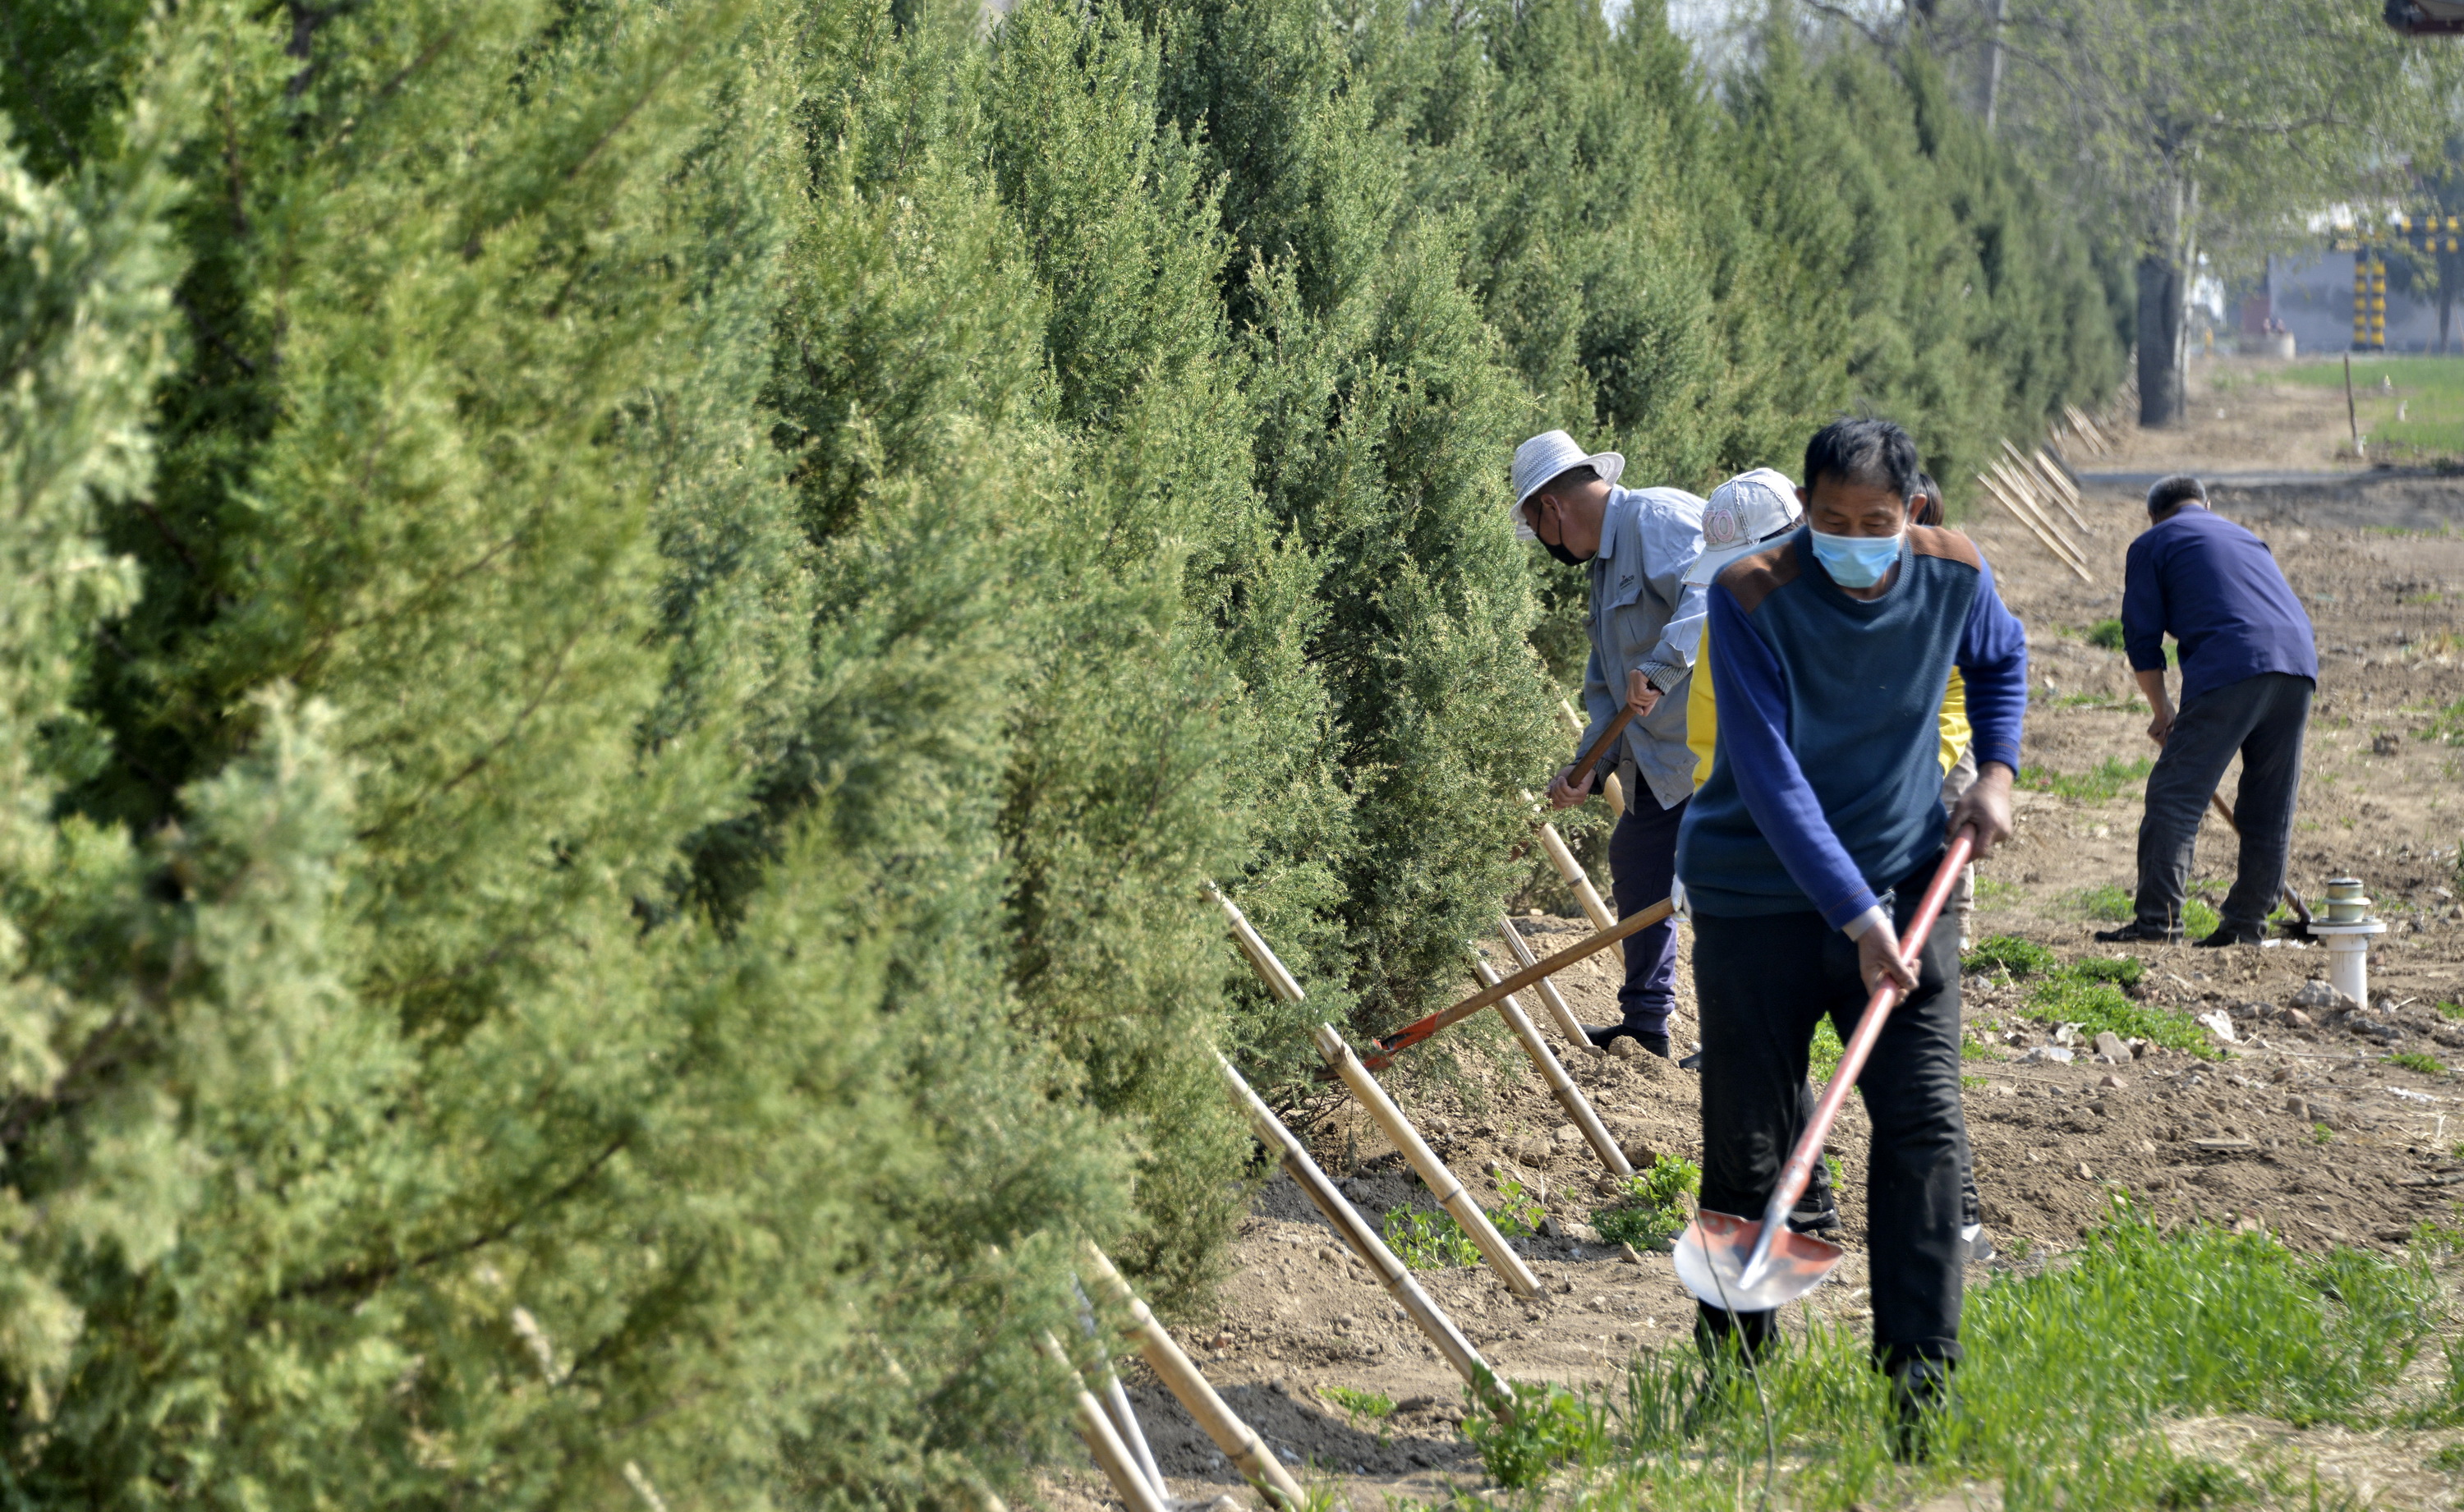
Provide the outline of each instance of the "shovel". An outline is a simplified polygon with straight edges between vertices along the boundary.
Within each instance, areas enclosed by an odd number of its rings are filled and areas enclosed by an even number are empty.
[[[1806,1188],[1844,1097],[1864,1066],[1889,1015],[1901,1000],[1902,990],[1887,978],[1874,992],[1830,1082],[1782,1170],[1760,1221],[1701,1209],[1676,1243],[1672,1260],[1680,1279],[1701,1301],[1731,1312],[1772,1310],[1809,1292],[1837,1265],[1844,1252],[1836,1244],[1790,1230],[1787,1216]],[[1923,941],[1929,935],[1956,879],[1973,852],[1972,831],[1964,827],[1951,843],[1902,941]]]

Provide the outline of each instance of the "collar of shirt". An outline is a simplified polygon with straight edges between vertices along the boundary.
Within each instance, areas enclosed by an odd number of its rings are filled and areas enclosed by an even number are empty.
[[[1615,559],[1617,541],[1626,516],[1638,506],[1631,491],[1612,485],[1609,499],[1604,509],[1601,523],[1601,537],[1594,561],[1604,563]]]

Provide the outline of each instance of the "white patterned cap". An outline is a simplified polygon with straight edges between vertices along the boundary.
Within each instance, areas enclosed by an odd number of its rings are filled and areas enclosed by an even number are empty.
[[[1705,550],[1683,577],[1686,583],[1707,583],[1731,562],[1794,531],[1803,516],[1793,480],[1772,468],[1758,468],[1732,477],[1714,490],[1705,505],[1702,525]]]

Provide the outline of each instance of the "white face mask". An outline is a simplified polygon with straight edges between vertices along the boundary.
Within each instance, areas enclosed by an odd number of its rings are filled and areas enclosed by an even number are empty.
[[[1823,568],[1841,587],[1869,588],[1881,581],[1898,559],[1903,533],[1899,531],[1888,537],[1857,537],[1830,535],[1817,530],[1810,532],[1813,551]]]

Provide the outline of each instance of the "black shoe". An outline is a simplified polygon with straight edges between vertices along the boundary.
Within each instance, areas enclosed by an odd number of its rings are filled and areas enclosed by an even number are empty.
[[[2259,945],[2265,938],[2263,930],[2253,927],[2223,925],[2211,933],[2193,942],[2194,948],[2222,948],[2239,945]]]
[[[1687,1071],[1701,1072],[1704,1063],[1704,1053],[1698,1049],[1676,1063],[1680,1069]]]
[[[1837,1230],[1841,1226],[1836,1203],[1827,1197],[1816,1200],[1801,1201],[1790,1214],[1788,1220],[1791,1231],[1802,1235],[1820,1235]]]
[[[1902,1463],[1922,1463],[1931,1458],[1931,1435],[1944,1415],[1956,1407],[1956,1397],[1951,1385],[1949,1361],[1919,1358],[1896,1366],[1890,1370],[1891,1393],[1895,1421],[1893,1427],[1894,1457]]]
[[[1665,1060],[1670,1058],[1671,1050],[1669,1039],[1664,1032],[1637,1031],[1621,1024],[1603,1026],[1584,1026],[1585,1036],[1594,1046],[1605,1051],[1616,1039],[1622,1036],[1632,1038],[1645,1050]]]
[[[2162,943],[2179,943],[2184,938],[2182,930],[2135,921],[2117,929],[2097,931],[2093,938],[2100,943],[2155,942]]]

